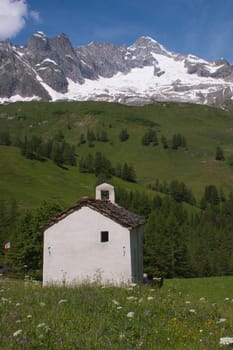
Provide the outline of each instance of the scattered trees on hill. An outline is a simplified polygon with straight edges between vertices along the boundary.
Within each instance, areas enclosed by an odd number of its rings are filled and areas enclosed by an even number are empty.
[[[119,135],[119,137],[120,141],[124,142],[124,141],[128,140],[129,136],[129,134],[127,130],[128,129],[122,129]]]
[[[169,183],[168,184],[165,180],[164,182],[160,182],[157,178],[154,184],[150,186],[153,190],[167,194],[170,194],[176,202],[185,202],[193,205],[197,202],[193,194],[191,189],[190,189],[182,182],[180,182],[176,180],[174,180]]]
[[[56,164],[60,166],[63,165],[67,165],[76,166],[76,160],[75,147],[66,142],[62,133],[57,133],[54,138],[46,141],[43,141],[41,137],[33,136],[29,139],[26,135],[23,140],[17,140],[17,145],[20,149],[22,155],[29,159],[42,160],[47,158],[52,160]]]
[[[225,159],[223,151],[221,147],[219,146],[217,146],[215,155],[215,159],[218,160],[223,160]]]
[[[90,153],[86,156],[81,157],[80,161],[79,162],[79,168],[80,172],[93,173],[98,177],[99,177],[101,173],[106,179],[110,178],[114,175],[123,179],[130,182],[136,182],[136,174],[134,169],[133,166],[127,164],[126,161],[123,165],[121,164],[117,164],[115,168],[112,166],[111,161],[106,158],[101,152],[97,152],[94,156]]]
[[[87,141],[88,146],[90,147],[94,147],[95,145],[95,141],[102,142],[109,142],[109,138],[106,130],[102,129],[103,130],[99,130],[95,133],[92,129],[88,129],[85,136],[84,132],[80,134],[78,146],[85,144]]]
[[[153,146],[157,146],[159,144],[157,134],[155,130],[151,128],[149,129],[145,132],[145,133],[142,138],[142,145],[147,146],[151,144],[153,144]]]
[[[186,147],[186,145],[187,145],[185,136],[179,133],[178,134],[174,134],[172,138],[172,148],[174,149],[178,149],[180,147]]]
[[[1,131],[0,134],[0,145],[10,146],[12,143],[10,136],[10,134],[8,130],[3,130],[5,131]]]

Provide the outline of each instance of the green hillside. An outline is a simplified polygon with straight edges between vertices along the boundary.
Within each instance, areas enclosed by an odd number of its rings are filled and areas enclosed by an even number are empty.
[[[137,177],[137,183],[142,186],[154,183],[156,179],[168,181],[176,180],[184,182],[192,191],[199,200],[206,185],[213,184],[227,193],[232,190],[232,182],[233,170],[229,165],[227,160],[233,153],[233,113],[209,107],[189,104],[159,103],[142,107],[131,107],[117,104],[94,102],[58,102],[54,103],[38,102],[30,103],[18,103],[0,106],[0,133],[8,132],[13,143],[19,138],[30,137],[34,135],[41,136],[43,140],[47,140],[60,132],[64,133],[65,140],[75,146],[77,162],[89,153],[94,154],[99,150],[111,161],[113,166],[126,162],[134,167]],[[93,193],[95,184],[95,176],[88,174],[80,174],[78,167],[69,167],[65,170],[50,161],[42,162],[27,159],[21,155],[18,148],[4,146],[0,146],[0,191],[3,198],[14,198],[21,201],[25,205],[33,205],[40,200],[55,198],[66,204],[81,195]],[[91,148],[88,142],[79,146],[79,140],[82,133],[86,136],[88,129],[93,131],[96,135],[104,130],[107,134],[109,142],[94,141]],[[157,146],[150,145],[142,146],[142,137],[149,128],[156,130],[159,143]],[[172,149],[172,138],[174,134],[183,134],[186,140],[187,146],[177,149]],[[215,161],[216,146],[221,146],[225,157],[224,161]],[[128,140],[123,142],[118,138],[122,129],[127,129],[129,136]],[[161,140],[162,135],[166,137],[169,147],[164,150]]]
[[[90,102],[34,102],[0,105],[0,265],[8,265],[13,273],[23,274],[25,264],[32,275],[40,278],[42,263],[42,225],[63,208],[72,205],[82,196],[94,196],[96,183],[107,181],[116,187],[117,203],[146,218],[144,237],[144,269],[152,276],[161,275],[165,277],[195,277],[229,275],[233,274],[233,253],[232,245],[233,205],[232,185],[233,171],[233,113],[213,108],[189,104],[159,103],[142,107],[131,107],[117,104]],[[3,250],[5,242],[11,242],[12,248]]]

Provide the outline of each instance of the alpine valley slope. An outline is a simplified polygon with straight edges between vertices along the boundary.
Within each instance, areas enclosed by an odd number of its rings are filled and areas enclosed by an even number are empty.
[[[156,101],[167,101],[188,102],[211,105],[224,108],[233,104],[233,67],[224,59],[212,62],[207,61],[193,55],[182,55],[171,52],[150,37],[141,37],[131,46],[116,46],[112,44],[102,44],[94,42],[76,49],[72,47],[68,37],[64,33],[51,39],[42,32],[36,32],[29,40],[26,46],[14,46],[8,41],[0,42],[0,103],[19,101],[42,100],[72,100],[83,101],[88,100],[117,102],[125,104],[140,104],[152,103]]]

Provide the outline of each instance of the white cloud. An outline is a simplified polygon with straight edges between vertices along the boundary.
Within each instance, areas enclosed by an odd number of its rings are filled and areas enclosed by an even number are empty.
[[[35,11],[30,11],[29,13],[27,2],[26,0],[0,0],[0,40],[2,40],[16,36],[19,31],[25,26],[26,20],[30,17],[39,22],[39,13]]]
[[[29,14],[31,18],[37,22],[40,22],[41,21],[40,17],[40,13],[37,11],[32,10]]]

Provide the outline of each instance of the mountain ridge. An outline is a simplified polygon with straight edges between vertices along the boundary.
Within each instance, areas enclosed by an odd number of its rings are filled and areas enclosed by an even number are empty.
[[[28,100],[76,100],[81,101],[90,100],[116,102],[127,104],[145,104],[160,101],[188,102],[211,105],[222,108],[231,107],[233,96],[233,67],[226,59],[221,59],[211,62],[193,55],[183,55],[170,51],[154,39],[147,36],[140,37],[131,46],[91,42],[87,45],[74,48],[67,35],[63,33],[53,38],[48,38],[44,33],[39,31],[33,34],[25,46],[14,46],[8,41],[0,42],[0,103]]]

